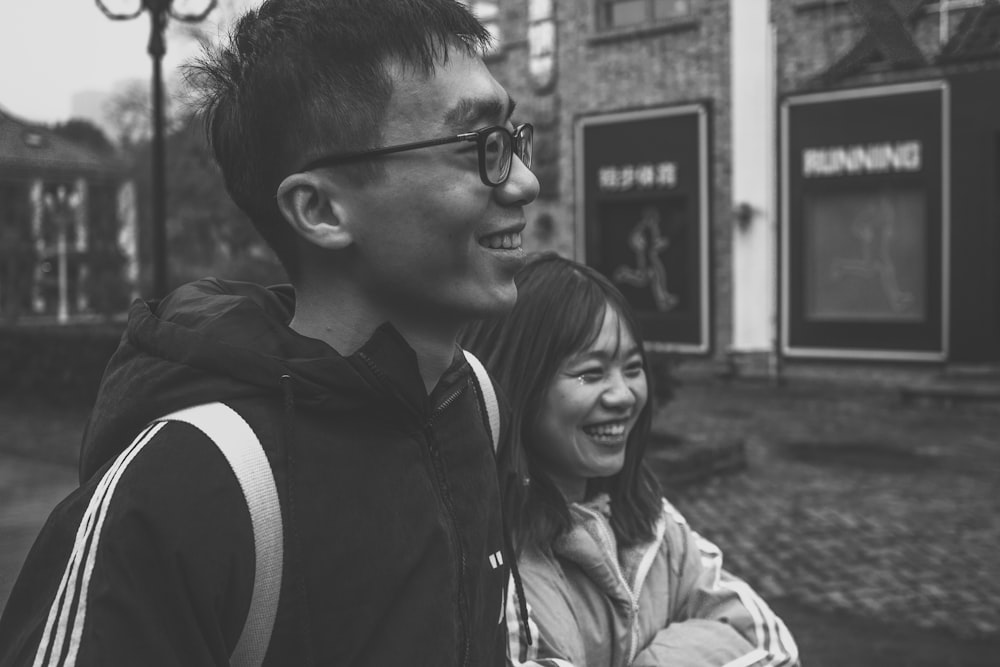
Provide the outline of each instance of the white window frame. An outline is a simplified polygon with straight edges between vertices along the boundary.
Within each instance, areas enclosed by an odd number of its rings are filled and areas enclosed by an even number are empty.
[[[615,25],[610,21],[608,9],[617,4],[634,1],[635,0],[597,0],[596,6],[597,22],[597,28],[601,31],[627,30],[627,29],[665,23],[676,20],[689,18],[694,12],[693,7],[695,0],[686,0],[688,9],[686,13],[659,19],[654,18],[654,0],[641,0],[645,3],[646,9],[644,21],[629,24]]]

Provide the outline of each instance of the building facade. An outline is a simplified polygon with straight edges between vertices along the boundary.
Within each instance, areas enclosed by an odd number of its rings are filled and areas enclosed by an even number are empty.
[[[640,314],[648,347],[708,367],[746,374],[809,373],[884,376],[935,371],[947,366],[1000,366],[1000,2],[989,0],[502,0],[470,3],[480,16],[488,17],[499,40],[487,63],[519,103],[516,117],[536,124],[535,170],[543,187],[525,235],[529,250],[552,249],[597,267],[620,287]]]
[[[70,141],[39,124],[29,123],[0,110],[0,318],[13,322],[23,316],[39,316],[65,323],[75,316],[94,313],[107,314],[124,307],[135,292],[137,269],[134,189],[115,159]]]

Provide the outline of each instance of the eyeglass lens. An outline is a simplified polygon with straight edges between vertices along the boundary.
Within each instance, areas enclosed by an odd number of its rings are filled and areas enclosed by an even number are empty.
[[[509,173],[511,166],[513,146],[511,133],[499,128],[487,135],[484,141],[484,155],[487,176],[491,183],[498,184],[505,181]],[[515,139],[518,156],[529,169],[531,162],[531,146],[532,142],[531,129],[524,128]]]
[[[485,138],[484,155],[486,163],[486,171],[488,179],[493,183],[500,183],[504,181],[510,168],[511,149],[510,134],[498,129],[489,133]]]
[[[519,134],[518,149],[519,157],[526,167],[530,169],[532,165],[533,133],[533,128],[530,126],[524,126]]]

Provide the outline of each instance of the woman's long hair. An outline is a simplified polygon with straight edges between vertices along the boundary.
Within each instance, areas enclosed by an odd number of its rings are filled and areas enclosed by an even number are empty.
[[[607,307],[612,307],[637,342],[642,340],[633,312],[622,294],[607,278],[591,268],[548,252],[532,260],[516,277],[518,295],[515,307],[503,317],[475,323],[464,334],[462,344],[482,360],[502,389],[511,407],[510,437],[505,438],[499,453],[505,515],[518,551],[528,547],[545,547],[571,526],[566,499],[544,469],[528,431],[537,420],[543,397],[565,359],[586,349],[598,338]],[[661,504],[658,485],[643,461],[652,415],[651,397],[643,408],[629,436],[622,471],[607,478],[594,478],[587,483],[587,498],[604,491],[611,497],[612,527],[621,545],[630,545],[651,539]],[[648,384],[651,380],[646,354],[639,346]]]

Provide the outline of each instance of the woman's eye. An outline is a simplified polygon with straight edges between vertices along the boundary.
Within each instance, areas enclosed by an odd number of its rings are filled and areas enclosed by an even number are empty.
[[[633,378],[638,377],[645,372],[641,362],[634,362],[627,365],[626,366],[624,371],[626,376]]]
[[[576,377],[582,382],[587,383],[596,382],[601,380],[603,376],[603,371],[600,369],[586,369],[576,373]]]

